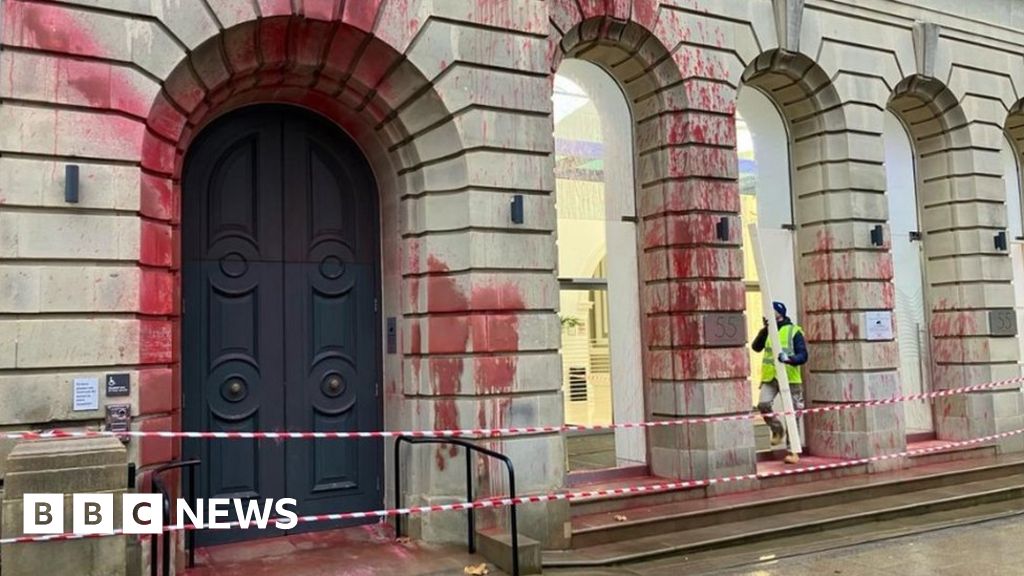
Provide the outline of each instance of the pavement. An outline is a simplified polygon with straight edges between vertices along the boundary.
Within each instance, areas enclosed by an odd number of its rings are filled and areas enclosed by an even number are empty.
[[[617,568],[577,570],[546,570],[544,575],[557,576],[627,576],[677,574],[712,576],[875,576],[987,576],[1024,575],[1024,514],[1008,518],[846,547],[805,555],[769,560],[727,570],[696,572],[682,567],[688,562],[686,558],[673,559],[669,558]]]
[[[657,576],[678,574],[716,576],[935,576],[955,575],[980,576],[1024,575],[1024,514],[1001,519],[789,557],[765,560],[729,570],[694,571],[693,558],[666,558],[614,568],[545,570],[544,574],[551,576]],[[466,568],[485,562],[477,555],[469,555],[463,546],[422,544],[415,541],[396,543],[387,525],[377,524],[358,528],[302,535],[199,550],[199,567],[184,573],[189,576],[262,576],[369,576],[399,574],[405,576],[462,575]],[[503,575],[492,565],[487,565],[489,576]],[[814,539],[813,533],[800,538]]]
[[[739,576],[803,576],[835,575],[850,576],[873,575],[896,576],[937,576],[952,575],[993,576],[1015,574],[1024,574],[1024,515],[1000,520],[931,532],[799,557],[767,562],[749,568],[713,573],[717,576],[727,574]]]

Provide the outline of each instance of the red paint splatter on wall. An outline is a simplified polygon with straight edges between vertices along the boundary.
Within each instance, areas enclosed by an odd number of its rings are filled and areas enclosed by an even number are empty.
[[[374,23],[383,0],[361,0],[359,1],[349,1],[345,3],[343,15],[343,22],[365,32],[372,32]]]
[[[517,367],[516,352],[519,346],[518,317],[514,312],[524,309],[524,301],[514,285],[481,286],[471,290],[468,297],[450,273],[447,264],[431,254],[427,259],[427,270],[430,275],[423,280],[427,284],[426,350],[428,357],[431,390],[438,396],[453,396],[461,392],[466,353],[473,350],[472,360],[474,392],[478,394],[506,394],[512,391]],[[435,415],[438,426],[458,419],[457,408],[453,402],[438,398]],[[437,461],[440,469],[444,468],[443,447],[438,450]],[[433,357],[441,354],[450,357]]]

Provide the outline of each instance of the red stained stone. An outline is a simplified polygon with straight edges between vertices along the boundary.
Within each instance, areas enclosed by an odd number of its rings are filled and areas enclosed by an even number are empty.
[[[179,397],[175,395],[175,387],[173,381],[174,374],[170,368],[149,368],[138,371],[139,399],[139,415],[151,415],[171,412],[177,409],[180,403]]]
[[[373,39],[353,70],[351,81],[357,82],[359,86],[369,90],[375,89],[380,82],[398,59],[397,53],[387,45],[378,40]]]
[[[174,327],[172,322],[167,320],[139,320],[139,363],[144,364],[166,364],[174,361],[177,348],[173,346],[174,336]]]
[[[632,20],[650,31],[656,30],[660,0],[633,0],[632,13]]]
[[[467,351],[469,340],[469,329],[467,317],[461,316],[432,315],[427,318],[428,334],[428,352],[432,354],[454,354]]]
[[[320,66],[320,58],[325,48],[326,44],[330,39],[330,34],[332,26],[329,22],[319,21],[302,20],[297,23],[291,36],[292,47],[290,51],[293,56],[289,59],[299,66],[305,66],[313,68]],[[309,77],[305,77],[305,84],[309,85]],[[309,10],[309,1],[305,5]]]
[[[433,401],[435,416],[434,421],[435,429],[440,429],[442,430],[459,428],[458,408],[454,398],[441,398]],[[438,445],[435,454],[435,462],[438,469],[443,471],[446,467],[446,460],[457,456],[459,452],[459,448],[454,445],[446,446],[442,445]]]
[[[582,18],[578,4],[573,0],[550,0],[548,11],[551,22],[563,33],[567,33],[579,23],[581,22]]]
[[[151,171],[170,176],[175,173],[176,151],[175,147],[151,133],[147,131],[142,142],[142,166]]]
[[[742,311],[746,308],[745,287],[741,281],[686,281],[684,282],[674,282],[669,285],[670,299],[671,311]]]
[[[738,163],[735,150],[730,149],[693,145],[688,145],[680,148],[670,148],[665,152],[667,165],[663,167],[661,176],[670,178],[685,177],[699,177],[733,179],[737,177]]]
[[[749,375],[749,358],[746,348],[701,349],[684,349],[674,351],[674,379],[681,380],[726,379],[743,378]]]
[[[366,40],[367,36],[364,32],[347,26],[341,26],[337,31],[332,39],[325,58],[323,73],[333,78],[340,79],[345,77],[349,74],[360,45]]]
[[[972,311],[939,311],[937,310],[932,312],[930,327],[930,332],[933,337],[937,338],[949,336],[971,336],[980,334],[976,319],[978,312]]]
[[[738,185],[735,180],[727,180],[696,178],[685,178],[677,180],[665,182],[654,188],[641,192],[639,198],[643,215],[647,216],[670,212],[702,211],[731,212],[735,213],[739,211],[739,194]]]
[[[174,273],[160,269],[142,268],[141,273],[139,292],[139,314],[162,316],[173,314],[175,310],[176,290],[175,292],[176,277]]]
[[[360,1],[349,1],[345,3],[343,15],[343,22],[365,32],[372,32],[374,25],[383,0],[362,0]]]
[[[292,12],[292,0],[258,0],[258,2],[260,13],[264,18],[273,16],[290,15]]]
[[[176,457],[178,443],[169,438],[151,437],[140,438],[139,457],[138,466],[144,466],[172,461]],[[175,425],[177,419],[173,416],[166,416],[147,419],[139,423],[139,430],[146,431],[169,431],[179,429]]]
[[[258,24],[254,22],[247,22],[223,32],[223,45],[230,67],[234,72],[235,79],[259,68],[259,61],[257,41]]]
[[[473,358],[475,391],[479,394],[506,394],[512,392],[517,366],[517,357],[511,356],[497,356],[477,357]]]
[[[150,266],[170,267],[173,261],[172,256],[172,240],[171,227],[166,224],[145,220],[141,220],[140,251],[139,259],[140,263]]]
[[[164,94],[160,92],[157,96],[154,102],[147,121],[147,125],[150,129],[171,141],[177,141],[187,122],[186,117],[179,112],[166,98]]]
[[[580,0],[579,3],[583,13],[584,19],[606,16],[620,20],[628,20],[630,15],[630,0]]]
[[[288,58],[288,42],[290,19],[284,18],[268,18],[260,21],[259,36],[258,40],[264,68],[282,67],[286,65]]]
[[[726,84],[707,80],[694,78],[684,81],[684,88],[686,95],[686,104],[693,109],[729,115],[735,114],[735,89]],[[670,107],[678,110],[678,103],[673,103]]]
[[[4,23],[3,43],[69,54],[109,58],[110,54],[91,37],[76,20],[75,13],[59,6],[18,0],[8,0],[4,5]]]
[[[306,18],[314,20],[332,21],[338,19],[338,9],[342,3],[337,0],[304,0],[303,5],[303,13]]]
[[[164,221],[171,221],[175,213],[174,194],[171,180],[143,172],[141,178],[140,213],[147,218]]]
[[[685,249],[669,249],[669,268],[668,272],[670,277],[686,279],[693,278],[742,278],[743,272],[742,254],[738,248],[693,247]]]

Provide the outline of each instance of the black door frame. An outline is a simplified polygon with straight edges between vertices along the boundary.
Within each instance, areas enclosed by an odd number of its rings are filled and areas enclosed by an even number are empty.
[[[336,123],[327,117],[307,108],[290,104],[255,104],[228,111],[215,117],[200,128],[188,148],[182,165],[181,188],[181,246],[186,242],[184,236],[190,224],[185,219],[206,217],[208,206],[197,214],[186,214],[186,176],[197,143],[217,132],[223,132],[224,127],[249,115],[265,113],[276,113],[305,119],[323,126],[325,130],[333,131],[338,141],[351,146],[356,152],[372,193],[368,199],[372,213],[372,284],[374,304],[373,319],[375,394],[376,400],[373,415],[378,427],[382,427],[384,422],[383,365],[383,333],[382,280],[383,258],[381,251],[383,227],[381,221],[379,186],[367,156],[355,139]],[[181,295],[181,415],[182,429],[188,431],[201,431],[202,412],[200,402],[205,402],[200,383],[191,381],[186,365],[188,356],[195,358],[200,338],[190,336],[187,329],[185,298],[188,282],[183,258],[180,277]],[[370,519],[361,521],[322,522],[299,525],[295,530],[287,531],[272,529],[265,531],[249,529],[244,536],[230,539],[241,541],[257,538],[279,536],[302,531],[323,530],[375,521]],[[374,460],[378,480],[373,500],[380,508],[384,504],[385,460],[383,441],[377,439],[347,439],[329,441],[379,444]],[[236,442],[237,440],[213,440],[183,439],[181,448],[183,459],[197,458],[201,455],[200,442]],[[186,493],[186,486],[182,483],[181,492],[187,500],[194,504],[198,495]],[[262,440],[258,442],[314,442],[318,440],[297,439],[293,440]],[[203,466],[199,465],[197,484],[204,479]],[[282,469],[288,464],[283,449],[280,460]],[[189,401],[190,391],[193,397],[192,410]]]

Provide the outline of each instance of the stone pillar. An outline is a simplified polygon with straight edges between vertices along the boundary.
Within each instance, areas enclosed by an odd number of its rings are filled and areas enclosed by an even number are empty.
[[[424,70],[446,70],[435,78],[433,89],[446,108],[460,112],[410,139],[430,156],[419,158],[404,174],[411,190],[401,198],[402,270],[405,285],[402,304],[403,392],[410,411],[406,426],[421,429],[479,428],[560,425],[563,417],[561,389],[554,230],[551,96],[544,66],[548,31],[546,5],[541,2],[519,2],[514,17],[473,4],[435,3],[435,15],[445,18],[430,22],[430,38],[410,47],[408,59]],[[410,447],[404,460],[409,478],[405,504],[431,504],[465,500],[465,463],[462,448],[440,445]],[[514,462],[518,494],[552,492],[563,487],[565,462],[562,437],[557,433],[488,440],[482,444],[507,455]],[[518,508],[519,532],[552,547],[565,546],[568,504],[556,502],[526,505]],[[409,521],[411,533],[431,541],[465,539],[465,513],[413,516]],[[476,498],[509,493],[503,464],[475,455],[473,471]],[[477,528],[507,530],[506,510],[478,512]],[[515,195],[523,195],[525,216],[522,224],[511,222],[509,207]],[[504,50],[509,32],[519,35],[514,52]],[[480,47],[450,55],[445,45]],[[461,141],[463,149],[448,148]]]
[[[23,498],[26,493],[61,493],[65,495],[64,532],[72,531],[72,494],[89,492],[112,493],[117,504],[127,487],[127,457],[125,448],[115,438],[85,438],[41,440],[21,443],[14,448],[6,462],[5,492],[2,508],[3,525],[0,529],[0,538],[22,536]],[[79,576],[126,576],[126,536],[110,536],[78,540],[4,545],[0,552],[4,576],[34,576],[40,574],[75,574]],[[119,505],[114,528],[120,527]]]

